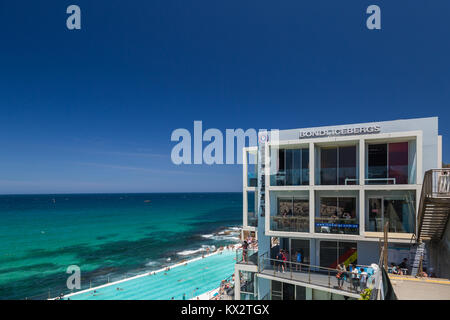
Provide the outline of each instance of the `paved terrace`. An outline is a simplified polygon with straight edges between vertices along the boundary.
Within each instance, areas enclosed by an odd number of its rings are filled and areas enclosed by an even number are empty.
[[[432,278],[417,278],[410,276],[401,276],[389,275],[394,290],[399,300],[450,300],[450,280],[446,279]]]

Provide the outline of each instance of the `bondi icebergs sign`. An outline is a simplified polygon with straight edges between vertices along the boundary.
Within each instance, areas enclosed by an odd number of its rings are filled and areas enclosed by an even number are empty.
[[[321,137],[341,136],[352,135],[367,134],[380,133],[381,129],[381,125],[370,125],[372,126],[351,127],[335,128],[331,128],[304,130],[300,131],[299,136],[300,139],[304,138]]]

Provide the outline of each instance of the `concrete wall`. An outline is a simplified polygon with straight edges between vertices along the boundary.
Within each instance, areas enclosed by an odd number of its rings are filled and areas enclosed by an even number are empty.
[[[446,229],[443,237],[441,241],[437,243],[430,243],[429,248],[429,252],[430,264],[437,276],[437,277],[450,279],[450,223],[447,223]]]
[[[358,264],[367,265],[369,265],[373,263],[378,263],[379,255],[379,242],[359,241],[357,244],[357,249],[358,259],[357,257]]]

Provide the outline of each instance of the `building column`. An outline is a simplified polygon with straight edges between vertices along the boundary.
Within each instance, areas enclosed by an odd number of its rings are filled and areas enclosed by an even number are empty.
[[[235,278],[234,297],[235,300],[240,300],[240,277],[239,270],[236,264],[235,268],[234,277]]]
[[[360,189],[359,192],[359,231],[360,235],[364,235],[365,229],[365,210],[366,212],[365,205],[366,204],[365,197],[365,193],[364,189]]]
[[[360,139],[359,142],[359,185],[364,185],[365,183],[365,170],[366,166],[365,159],[365,143],[364,139]]]
[[[314,225],[315,227],[315,191],[313,187],[315,184],[315,148],[314,143],[310,142],[309,145],[309,183],[311,188],[309,190],[309,232],[312,234],[315,230]],[[311,258],[311,254],[310,252],[310,256]]]
[[[314,289],[307,287],[306,288],[306,300],[313,300],[312,291]]]

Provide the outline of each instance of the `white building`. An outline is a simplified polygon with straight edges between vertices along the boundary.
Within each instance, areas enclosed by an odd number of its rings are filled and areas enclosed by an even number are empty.
[[[336,278],[330,275],[321,282],[319,278],[311,280],[311,275],[324,275],[328,270],[336,268],[337,263],[368,265],[378,262],[384,225],[389,224],[389,262],[400,263],[405,256],[410,260],[411,246],[418,232],[417,215],[424,174],[427,170],[442,167],[442,138],[438,134],[438,117],[425,118],[299,129],[265,132],[259,134],[259,147],[244,148],[243,177],[243,222],[244,230],[255,233],[258,239],[258,252],[249,251],[245,260],[238,259],[236,266],[237,281],[235,295],[236,299],[340,299],[344,297],[357,298],[357,294],[336,289]],[[289,261],[296,261],[297,253],[301,254],[302,263],[314,266],[306,280],[291,270],[282,275],[272,270],[277,268],[277,263],[273,260],[279,249],[287,249]],[[256,165],[249,164],[256,157]]]

